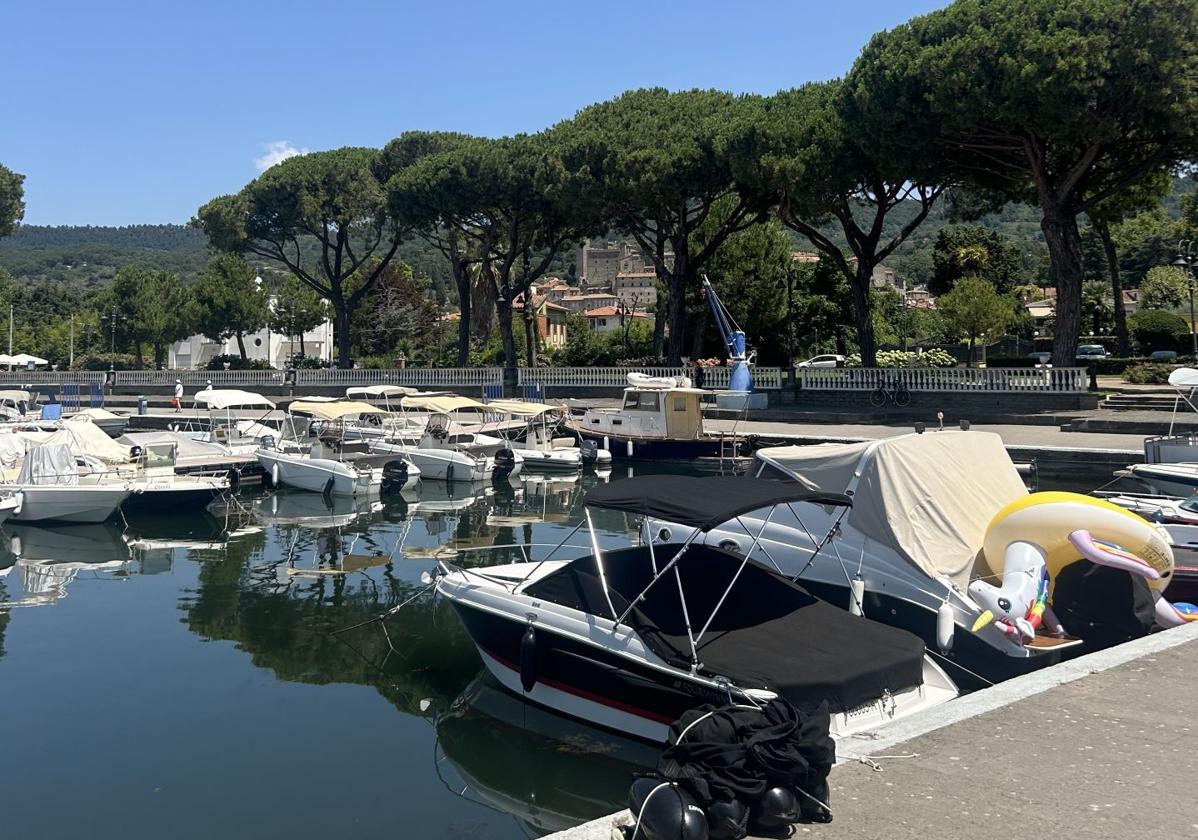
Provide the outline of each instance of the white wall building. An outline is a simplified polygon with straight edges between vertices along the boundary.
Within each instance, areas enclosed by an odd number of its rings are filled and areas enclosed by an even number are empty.
[[[240,354],[236,336],[223,341],[200,335],[194,335],[171,345],[168,355],[168,366],[172,369],[203,369],[215,356],[226,355],[236,356]],[[247,357],[251,360],[265,360],[273,367],[281,370],[286,368],[289,360],[300,351],[301,343],[299,336],[290,336],[265,328],[254,333],[244,335],[244,341]],[[327,318],[323,323],[303,334],[303,349],[306,355],[330,363],[335,356],[335,343],[333,325]],[[271,312],[275,309],[277,298],[272,295],[269,301]]]

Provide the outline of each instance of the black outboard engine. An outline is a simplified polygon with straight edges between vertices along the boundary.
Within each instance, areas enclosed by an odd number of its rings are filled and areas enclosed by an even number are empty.
[[[579,446],[582,462],[585,464],[593,464],[597,459],[597,455],[599,448],[597,441],[587,439],[582,439]]]
[[[496,452],[494,459],[494,469],[493,476],[496,478],[506,478],[512,474],[516,464],[516,457],[514,451],[509,448],[503,448]]]
[[[648,840],[709,840],[707,820],[703,811],[689,793],[677,785],[657,778],[644,777],[634,780],[629,792],[629,809],[638,822],[635,830],[637,838]]]
[[[402,459],[396,459],[385,462],[383,466],[383,476],[382,489],[389,492],[399,491],[406,485],[409,475],[409,466],[407,461]]]

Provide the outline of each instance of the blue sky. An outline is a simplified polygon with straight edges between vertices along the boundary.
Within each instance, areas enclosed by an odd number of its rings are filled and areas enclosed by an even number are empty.
[[[207,2],[76,2],[7,4],[4,46],[0,51],[0,163],[26,175],[27,224],[114,224],[184,222],[209,197],[238,189],[258,174],[256,163],[274,151],[381,144],[408,129],[443,129],[490,135],[542,129],[592,103],[639,86],[711,87],[764,93],[842,74],[872,33],[944,4],[944,0],[861,0],[829,3],[807,0],[546,2],[456,0],[445,2]]]

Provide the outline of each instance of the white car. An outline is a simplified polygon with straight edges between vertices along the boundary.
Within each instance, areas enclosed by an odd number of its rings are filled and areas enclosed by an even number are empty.
[[[1101,360],[1108,358],[1109,355],[1106,350],[1102,345],[1094,344],[1079,345],[1076,355],[1076,359],[1080,361]]]
[[[844,355],[830,354],[825,354],[814,357],[799,363],[796,367],[803,368],[811,367],[814,368],[829,368],[844,367],[846,359]]]

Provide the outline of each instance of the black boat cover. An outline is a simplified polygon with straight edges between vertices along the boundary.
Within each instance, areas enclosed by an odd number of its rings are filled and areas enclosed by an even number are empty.
[[[845,712],[881,696],[886,689],[894,693],[922,683],[924,644],[916,635],[852,615],[812,596],[804,588],[750,559],[718,611],[716,607],[741,564],[742,558],[713,546],[692,543],[676,564],[694,634],[698,635],[714,611],[716,616],[697,645],[703,673],[727,676],[742,688],[765,688],[775,691],[804,712],[814,711],[826,700],[831,711]],[[689,669],[692,653],[673,569],[657,581],[625,619],[653,652],[672,665]],[[612,619],[593,555],[574,560],[526,588],[525,594]],[[655,545],[653,558],[647,546],[604,553],[604,568],[614,608],[621,614],[653,579],[653,561],[660,570],[680,549],[681,545]]]
[[[843,494],[812,491],[797,483],[784,483],[749,477],[717,476],[703,477],[667,475],[647,475],[628,478],[597,486],[588,492],[584,502],[591,506],[659,518],[708,531],[740,515],[759,509],[787,503],[811,503],[836,506],[852,506],[851,498]]]

